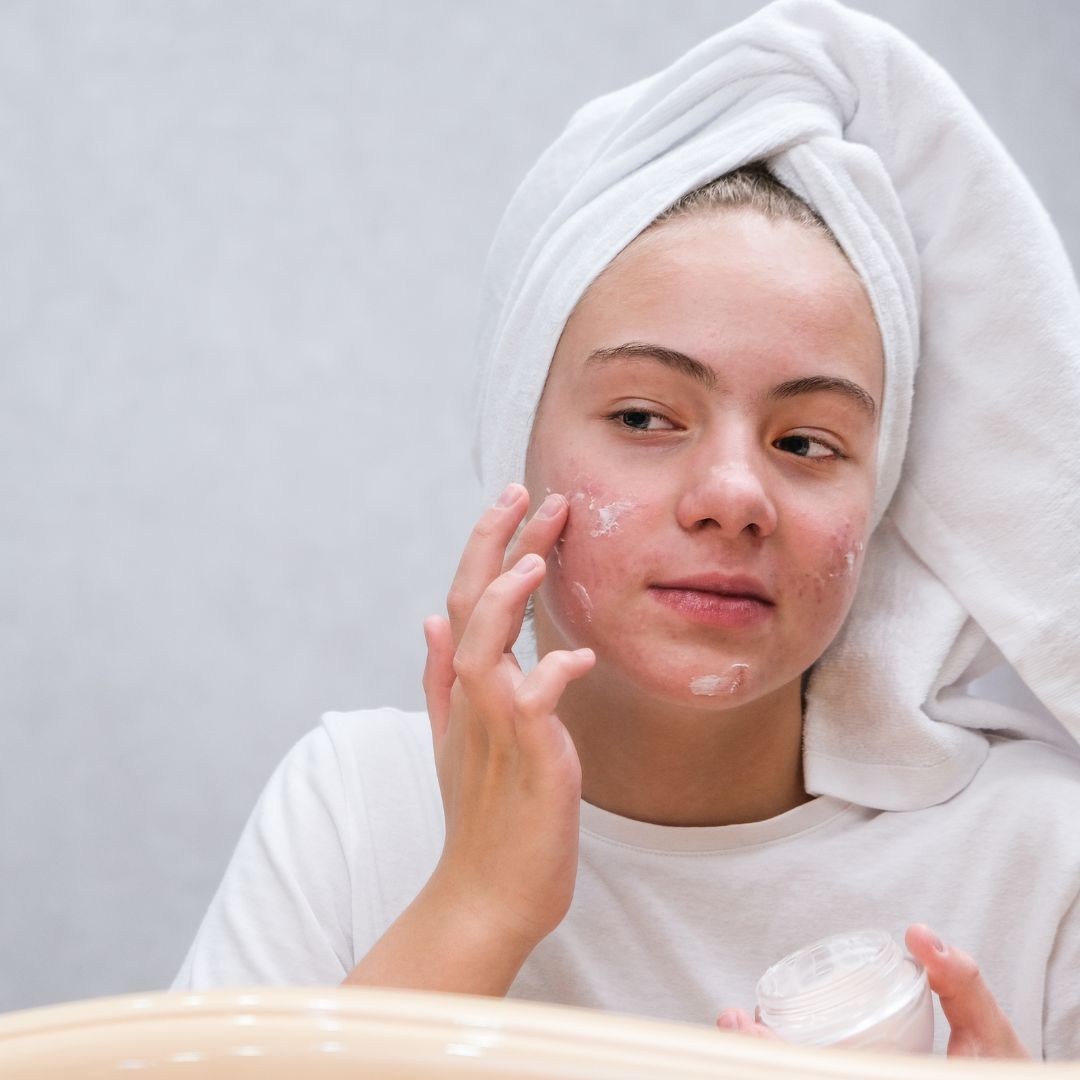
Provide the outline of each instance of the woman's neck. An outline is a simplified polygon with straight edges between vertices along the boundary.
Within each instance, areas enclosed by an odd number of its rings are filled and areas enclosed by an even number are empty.
[[[666,825],[713,826],[770,819],[807,801],[802,768],[802,700],[800,679],[744,706],[710,711],[644,698],[599,664],[593,672],[568,686],[559,705],[559,715],[574,740],[582,765],[584,800],[594,805],[629,818]]]

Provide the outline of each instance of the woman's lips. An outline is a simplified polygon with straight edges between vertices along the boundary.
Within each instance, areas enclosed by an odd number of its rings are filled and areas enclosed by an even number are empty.
[[[743,628],[758,625],[770,618],[775,606],[762,596],[743,593],[721,592],[682,586],[654,586],[650,587],[649,592],[658,602],[697,622],[716,627],[731,628]]]

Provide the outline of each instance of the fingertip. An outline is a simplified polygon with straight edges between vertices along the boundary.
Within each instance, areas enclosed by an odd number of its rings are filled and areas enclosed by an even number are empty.
[[[565,512],[568,508],[568,501],[563,494],[556,492],[548,493],[536,511],[535,517],[540,520],[553,520]]]
[[[938,936],[926,924],[918,923],[910,926],[905,934],[905,943],[910,952],[918,958],[927,958],[932,959],[935,955],[942,956],[947,952],[947,947]]]
[[[546,564],[543,558],[539,555],[535,553],[528,553],[523,556],[515,563],[510,572],[518,575],[527,576],[546,569]]]
[[[517,504],[523,495],[528,496],[527,490],[522,484],[515,482],[511,482],[501,493],[493,505],[497,508],[502,509],[506,509],[512,507]]]
[[[723,1030],[735,1031],[739,1029],[739,1023],[736,1009],[727,1009],[720,1013],[716,1022],[717,1027]]]
[[[720,1013],[716,1022],[717,1027],[723,1030],[733,1031],[759,1038],[770,1040],[774,1040],[778,1038],[774,1032],[761,1023],[752,1018],[748,1012],[739,1008],[729,1008]]]
[[[583,647],[572,650],[566,654],[567,664],[569,669],[568,675],[571,680],[580,678],[592,670],[596,662],[595,652],[591,648]]]

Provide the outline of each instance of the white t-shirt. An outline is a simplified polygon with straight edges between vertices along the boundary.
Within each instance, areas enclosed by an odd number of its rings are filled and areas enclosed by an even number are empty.
[[[918,811],[886,813],[822,796],[768,821],[721,827],[666,827],[630,820],[583,803],[579,873],[573,903],[563,923],[532,952],[510,990],[510,997],[583,1006],[712,1025],[723,1007],[753,1008],[755,980],[767,966],[787,953],[833,932],[880,927],[900,940],[908,924],[925,921],[947,942],[971,952],[1029,1052],[1051,1058],[1080,1058],[1080,762],[1038,742],[997,740],[970,786],[947,802]],[[426,715],[382,709],[330,715],[292,749],[274,773],[252,815],[173,987],[191,989],[260,984],[337,984],[420,891],[438,860],[443,838],[442,811]],[[938,1011],[935,1049],[943,1053],[949,1029]]]

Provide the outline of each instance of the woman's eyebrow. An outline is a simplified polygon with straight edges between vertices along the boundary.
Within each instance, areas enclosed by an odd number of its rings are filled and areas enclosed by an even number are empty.
[[[631,342],[612,347],[597,349],[590,353],[585,362],[586,366],[605,364],[614,360],[653,360],[682,374],[689,376],[709,390],[716,390],[718,382],[716,375],[712,368],[678,351],[658,345],[640,342]]]
[[[596,349],[587,356],[585,366],[601,365],[616,360],[652,360],[693,379],[710,391],[718,389],[718,377],[711,367],[683,353],[663,346],[641,342],[629,342],[614,347]],[[851,399],[873,418],[878,411],[873,396],[855,382],[839,376],[813,375],[785,381],[772,388],[767,395],[770,400],[781,400],[809,393],[824,392],[838,393]]]
[[[842,377],[818,375],[793,379],[777,385],[769,393],[768,397],[774,401],[806,394],[825,391],[842,394],[853,400],[872,418],[876,416],[877,408],[873,397],[857,383]]]

